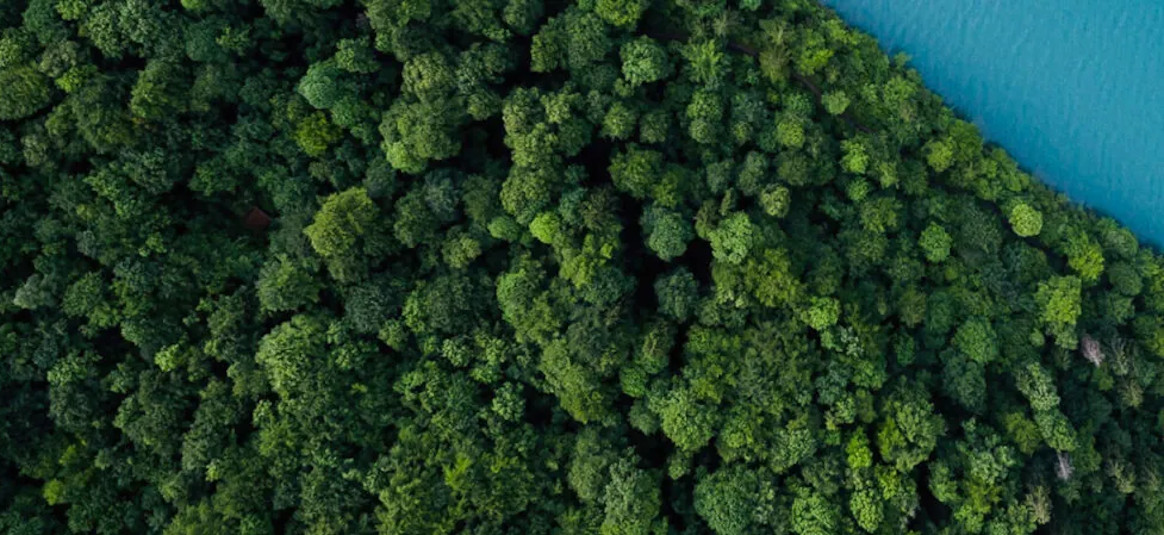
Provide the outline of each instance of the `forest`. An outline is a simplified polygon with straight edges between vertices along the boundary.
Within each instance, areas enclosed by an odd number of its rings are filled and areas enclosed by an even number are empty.
[[[1122,226],[1043,186],[928,90],[903,53],[893,57],[813,0],[4,0],[0,12],[0,530],[12,534],[453,534],[495,535],[1164,534],[1164,258]]]

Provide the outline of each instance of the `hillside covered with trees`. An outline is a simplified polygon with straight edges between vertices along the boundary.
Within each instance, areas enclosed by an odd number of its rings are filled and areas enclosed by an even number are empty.
[[[1039,184],[925,88],[917,73],[811,0],[6,0],[0,4],[0,532],[16,534],[603,534],[1164,534],[1164,260],[1112,220],[1089,213]]]

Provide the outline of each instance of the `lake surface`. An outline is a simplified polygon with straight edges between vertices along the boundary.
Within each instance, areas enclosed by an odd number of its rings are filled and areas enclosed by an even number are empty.
[[[928,86],[981,129],[986,138],[1003,146],[1023,167],[1068,196],[1119,220],[1148,242],[1164,246],[1164,0],[822,0],[853,25],[877,37],[888,52],[907,52]]]

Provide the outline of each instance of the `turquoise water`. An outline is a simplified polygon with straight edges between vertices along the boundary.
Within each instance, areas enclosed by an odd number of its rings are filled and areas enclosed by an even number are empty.
[[[1164,0],[823,0],[850,23],[876,36],[890,53],[906,52],[928,85],[981,129],[986,138],[1006,148],[1024,168],[1070,197],[1119,220],[1149,242],[1164,246]]]

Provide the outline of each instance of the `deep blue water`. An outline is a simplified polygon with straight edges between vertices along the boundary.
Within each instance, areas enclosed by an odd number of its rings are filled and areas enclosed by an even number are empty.
[[[906,52],[928,86],[979,127],[986,138],[1003,146],[1024,167],[1071,198],[1120,220],[1147,242],[1164,246],[1164,0],[823,0],[851,24],[873,34],[890,53]]]

